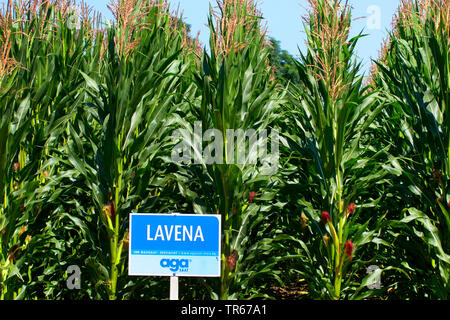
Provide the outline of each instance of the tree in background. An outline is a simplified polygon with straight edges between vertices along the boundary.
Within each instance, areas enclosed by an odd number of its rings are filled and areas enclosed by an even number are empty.
[[[282,49],[279,41],[272,37],[269,41],[271,45],[270,56],[270,64],[273,66],[275,75],[276,77],[281,83],[286,84],[289,82],[296,84],[298,84],[300,80],[294,61],[297,60],[287,51]]]

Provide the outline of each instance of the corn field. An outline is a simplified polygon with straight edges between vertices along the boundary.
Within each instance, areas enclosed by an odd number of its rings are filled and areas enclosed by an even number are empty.
[[[111,0],[109,7],[115,19],[109,22],[85,4],[67,0],[8,0],[0,10],[0,300],[22,299],[167,300],[168,277],[128,277],[129,213],[173,213],[220,214],[222,221],[221,278],[180,278],[180,298],[189,300],[304,299],[344,300],[450,299],[450,3],[446,0],[402,0],[388,37],[367,79],[356,56],[355,48],[363,33],[351,38],[352,8],[342,0],[308,0],[309,10],[303,21],[308,47],[294,63],[300,82],[287,83],[275,75],[266,25],[255,0],[219,0],[211,5],[208,21],[210,32],[209,49],[190,34],[180,15],[163,0]],[[215,149],[208,144],[212,130],[229,141],[229,130],[267,134],[272,157],[268,164],[254,160],[258,150],[251,136]],[[70,265],[81,267],[81,288],[75,291],[67,286]],[[172,161],[181,140],[191,151],[182,161]],[[77,5],[81,17],[75,24],[71,10]],[[193,144],[199,135],[208,138]]]

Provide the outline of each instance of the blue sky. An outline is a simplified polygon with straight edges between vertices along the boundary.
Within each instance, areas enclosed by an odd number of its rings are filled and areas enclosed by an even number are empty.
[[[353,18],[361,18],[354,21],[352,32],[353,36],[363,30],[367,36],[359,41],[357,55],[363,62],[363,70],[367,72],[371,64],[371,58],[376,59],[382,43],[387,36],[387,30],[390,30],[392,18],[398,7],[400,0],[348,0],[353,8]],[[268,24],[269,35],[280,41],[281,47],[293,55],[298,57],[298,46],[302,50],[306,49],[304,45],[305,37],[301,18],[305,15],[309,3],[305,0],[264,0],[259,2],[262,13]],[[208,44],[209,31],[206,25],[209,9],[209,3],[216,5],[216,0],[168,0],[174,10],[179,6],[184,15],[184,20],[192,26],[192,32],[194,36],[200,31],[200,39],[204,46]],[[107,7],[109,0],[84,0],[91,6],[102,13],[107,19],[112,17]],[[6,0],[0,0],[1,4]]]
[[[362,31],[367,35],[365,38],[361,39],[357,48],[358,57],[363,60],[363,67],[365,71],[369,70],[371,63],[371,58],[376,59],[382,43],[387,36],[387,32],[391,27],[392,18],[398,7],[400,0],[350,0],[349,2],[353,8],[353,17],[355,20],[353,24],[352,34],[355,35]],[[298,57],[298,46],[303,51],[305,48],[305,38],[304,29],[302,23],[302,18],[306,13],[306,9],[309,3],[305,0],[266,0],[259,3],[264,17],[268,24],[268,30],[270,35],[280,41],[282,47],[293,55]],[[192,25],[194,35],[197,29],[201,31],[201,41],[208,44],[208,37],[209,33],[206,24],[209,7],[209,0],[168,0],[174,5],[180,5],[180,9],[184,11],[185,21]]]
[[[400,0],[349,0],[353,8],[353,18],[361,18],[354,21],[352,32],[353,36],[363,30],[367,36],[359,41],[357,55],[363,62],[363,71],[369,71],[371,58],[376,59],[382,43],[387,36],[387,30],[390,30],[392,18],[399,5]],[[305,14],[309,3],[305,0],[265,0],[260,2],[261,11],[268,24],[269,35],[280,41],[282,47],[293,55],[298,57],[298,47],[304,51],[305,36],[301,19]],[[196,35],[200,31],[200,39],[204,45],[208,44],[209,31],[206,25],[209,9],[209,3],[216,5],[216,0],[168,0],[174,10],[178,5],[184,16],[184,20],[192,26],[192,34]],[[108,0],[86,0],[87,3],[107,16],[111,16],[106,8]]]

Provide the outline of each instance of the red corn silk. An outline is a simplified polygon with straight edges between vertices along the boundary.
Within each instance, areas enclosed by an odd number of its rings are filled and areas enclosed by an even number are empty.
[[[435,183],[437,183],[437,184],[441,182],[442,176],[442,175],[439,170],[434,169],[432,170],[433,176],[433,180],[434,178]]]
[[[327,224],[327,222],[331,222],[332,221],[329,213],[330,212],[322,211],[321,218],[322,223]]]
[[[345,254],[346,254],[350,261],[351,259],[352,261],[352,256],[354,248],[352,241],[348,240],[347,240],[344,245]]]
[[[249,203],[253,203],[252,202],[256,196],[256,193],[254,192],[250,192],[249,199]]]
[[[349,215],[353,214],[353,211],[354,213],[356,207],[355,203],[351,203],[350,205],[349,203],[347,210],[347,214]]]
[[[233,250],[233,251],[229,257],[227,258],[227,262],[229,270],[232,271],[235,269],[236,263],[238,259],[239,256],[237,251],[235,250]]]

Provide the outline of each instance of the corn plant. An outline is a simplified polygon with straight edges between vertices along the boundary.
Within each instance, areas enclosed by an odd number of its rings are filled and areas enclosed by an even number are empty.
[[[305,246],[305,266],[303,272],[309,279],[309,285],[318,297],[330,299],[358,298],[362,290],[370,279],[357,271],[363,266],[362,254],[364,245],[377,242],[383,246],[383,241],[379,238],[383,220],[382,213],[377,216],[377,220],[371,218],[383,194],[382,183],[388,172],[383,166],[389,167],[386,149],[378,150],[371,145],[371,134],[369,128],[384,105],[376,91],[368,92],[359,73],[360,64],[353,60],[356,43],[362,34],[350,39],[351,12],[347,2],[314,0],[310,2],[311,10],[305,19],[308,49],[306,55],[301,54],[301,61],[296,62],[301,83],[293,93],[293,106],[288,115],[296,121],[290,126],[290,144],[293,150],[292,155],[301,171],[296,181],[299,185],[298,208],[304,231],[313,235]],[[366,191],[376,180],[380,186],[375,191],[376,199]],[[360,286],[353,285],[353,277],[359,280]],[[375,260],[377,255],[372,255],[371,260]]]
[[[195,210],[201,213],[218,214],[222,215],[222,237],[221,277],[218,288],[208,287],[213,297],[221,299],[234,299],[239,297],[238,285],[242,279],[242,275],[249,232],[247,228],[253,220],[264,216],[257,202],[259,198],[270,197],[269,193],[259,189],[269,183],[270,175],[264,176],[264,168],[262,163],[257,163],[258,149],[259,144],[257,138],[269,125],[279,100],[268,64],[269,51],[264,32],[261,28],[261,16],[254,2],[241,0],[217,1],[218,6],[216,12],[211,8],[209,20],[211,54],[204,53],[200,71],[193,76],[201,97],[192,102],[193,123],[189,125],[181,124],[182,131],[188,133],[183,135],[184,144],[193,150],[191,160],[200,165],[184,167],[185,173],[180,182],[184,194],[193,201]],[[204,143],[203,138],[214,143]],[[276,169],[278,164],[271,162]],[[195,143],[196,139],[200,139],[200,143]]]
[[[5,236],[8,227],[10,233],[16,229],[15,219],[9,219],[8,215],[16,215],[20,212],[19,207],[13,207],[12,198],[9,193],[14,192],[14,172],[20,170],[20,162],[14,162],[14,158],[17,158],[19,141],[21,141],[24,135],[24,127],[19,127],[20,122],[25,120],[21,117],[14,118],[14,112],[19,107],[15,102],[14,96],[10,95],[13,88],[11,84],[14,80],[17,70],[14,70],[13,61],[9,54],[9,49],[10,43],[9,34],[3,34],[0,41],[2,52],[0,71],[0,95],[1,107],[0,140],[0,213],[0,228],[2,232],[0,236],[0,294],[0,299],[4,299],[8,290],[7,283],[8,278],[15,272],[17,275],[17,269],[14,268],[14,255],[19,248],[19,245],[10,243]],[[11,126],[13,122],[17,125],[15,127]],[[27,107],[25,102],[24,107]],[[15,187],[18,188],[17,183]]]
[[[198,48],[193,40],[184,33],[178,19],[171,16],[166,2],[112,2],[111,7],[118,23],[105,29],[100,23],[100,17],[85,6],[81,5],[81,21],[74,26],[70,10],[75,3],[71,1],[34,1],[14,3],[9,1],[6,12],[2,12],[2,46],[5,58],[2,62],[2,126],[2,198],[2,234],[2,297],[17,295],[12,288],[20,289],[20,297],[27,290],[29,295],[44,296],[71,294],[60,280],[70,262],[80,265],[95,275],[92,281],[95,286],[86,291],[89,297],[116,297],[117,279],[124,271],[124,258],[121,253],[127,249],[126,218],[131,210],[140,208],[149,209],[158,197],[167,180],[152,174],[149,164],[157,164],[161,146],[165,144],[163,120],[167,120],[175,103],[174,93],[187,66],[179,60],[182,51],[189,55]],[[15,286],[6,287],[6,279]],[[12,276],[20,279],[14,282]]]
[[[2,204],[0,217],[1,235],[2,266],[11,271],[8,276],[7,270],[2,270],[2,297],[24,296],[26,285],[23,274],[27,274],[31,279],[32,259],[25,259],[26,255],[41,245],[45,245],[44,241],[39,242],[39,237],[45,238],[45,232],[37,227],[45,218],[39,215],[45,195],[40,188],[53,172],[43,170],[43,163],[48,156],[48,144],[56,144],[64,142],[58,136],[64,123],[70,116],[71,106],[76,99],[72,93],[82,77],[74,78],[69,75],[79,74],[66,66],[83,67],[82,53],[89,45],[84,42],[86,34],[93,30],[81,30],[77,33],[68,22],[69,16],[67,9],[71,2],[65,2],[65,6],[48,1],[37,1],[17,2],[9,1],[0,14],[2,27],[0,37],[5,45],[3,52],[6,63],[10,65],[10,70],[5,70],[2,62],[2,92],[8,95],[2,96],[2,155],[1,184]]]
[[[86,212],[98,215],[106,231],[106,236],[109,241],[109,250],[99,243],[103,255],[92,261],[93,265],[106,276],[99,281],[105,285],[109,299],[116,299],[118,278],[125,273],[125,257],[122,253],[127,249],[127,227],[128,215],[131,211],[142,210],[148,212],[166,181],[158,158],[164,154],[170,117],[174,109],[173,100],[180,79],[187,67],[179,58],[182,48],[182,32],[172,26],[172,20],[165,2],[118,1],[112,4],[111,8],[115,16],[117,24],[107,29],[107,39],[105,56],[99,73],[89,75],[82,73],[86,81],[86,89],[90,97],[86,104],[88,112],[82,113],[75,127],[70,129],[71,141],[67,149],[68,159],[78,173],[84,177],[87,189],[92,196],[90,204],[84,204]]]
[[[450,215],[449,175],[450,161],[449,147],[450,139],[450,118],[448,112],[450,104],[450,49],[450,7],[447,1],[403,1],[395,20],[394,28],[383,50],[380,59],[374,67],[372,78],[374,86],[382,90],[392,106],[389,118],[385,125],[386,134],[390,136],[391,143],[397,146],[396,152],[404,158],[401,168],[401,179],[396,183],[397,202],[403,204],[397,212],[392,212],[393,225],[397,235],[393,240],[398,245],[404,266],[417,279],[414,286],[406,285],[408,289],[414,288],[415,294],[448,300],[449,288],[450,249],[449,245]]]

